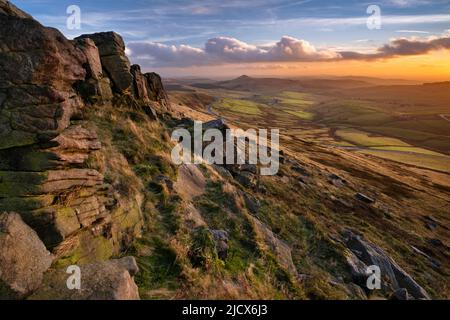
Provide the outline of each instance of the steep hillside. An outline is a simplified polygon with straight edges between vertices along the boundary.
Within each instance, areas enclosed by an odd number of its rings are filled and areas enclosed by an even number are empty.
[[[170,137],[175,128],[193,131],[194,121],[214,118],[202,108],[215,100],[209,95],[181,94],[170,101],[159,76],[154,73],[142,73],[138,65],[130,65],[122,38],[114,32],[91,34],[69,41],[57,30],[45,27],[6,1],[0,0],[0,210],[0,254],[0,299],[359,299],[378,298],[415,299],[448,298],[449,235],[448,198],[450,187],[448,176],[375,160],[370,157],[304,142],[294,148],[288,144],[282,153],[280,172],[274,176],[262,176],[257,165],[174,165],[170,156],[174,143]],[[370,290],[367,286],[367,266],[378,265],[382,274],[381,290]],[[83,280],[79,289],[70,290],[67,285],[67,267],[80,267]],[[235,124],[212,120],[205,125],[222,131]]]

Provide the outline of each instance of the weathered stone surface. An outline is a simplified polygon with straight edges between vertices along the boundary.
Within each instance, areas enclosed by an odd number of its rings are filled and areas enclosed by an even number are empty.
[[[75,40],[74,41],[75,46],[82,50],[85,55],[87,59],[86,67],[85,68],[87,72],[87,77],[97,80],[100,80],[103,76],[102,66],[98,49],[93,40],[89,38],[84,38]]]
[[[57,30],[43,26],[5,0],[0,0],[0,210],[16,211],[37,234],[47,247],[58,253],[55,264],[88,263],[109,258],[134,241],[142,233],[143,221],[142,207],[144,198],[139,194],[134,194],[133,199],[116,197],[117,192],[105,186],[103,175],[89,166],[86,162],[91,155],[102,147],[93,125],[89,125],[85,119],[85,101],[91,104],[113,100],[112,85],[119,98],[130,97],[134,102],[130,66],[121,37],[112,32],[83,37],[74,41],[69,41]],[[121,282],[117,291],[104,293],[108,296],[121,297],[135,296],[135,289],[127,279],[137,271],[129,262],[126,268],[111,264],[114,268],[129,269],[125,275],[99,279],[98,286]],[[147,113],[154,116],[154,101],[148,101]],[[143,75],[141,84],[147,89],[147,79]],[[156,83],[154,88],[163,88]]]
[[[245,192],[244,191],[243,197],[248,210],[253,214],[256,215],[258,212],[261,206],[261,204],[259,200],[250,194]]]
[[[157,102],[164,112],[170,109],[170,104],[169,99],[163,85],[161,78],[158,74],[154,73],[147,73],[144,75],[147,81],[147,90],[148,96],[151,101]]]
[[[42,287],[29,298],[34,299],[65,300],[140,300],[138,289],[132,277],[139,271],[134,257],[126,257],[118,260],[111,260],[80,266],[81,274],[81,285],[80,289],[70,290],[67,287],[67,282],[68,276],[65,269],[52,270],[45,275]]]
[[[228,243],[229,241],[229,235],[227,231],[223,230],[209,230],[209,231],[212,235],[216,246],[216,250],[219,258],[223,260],[227,258],[229,247]]]
[[[7,0],[0,0],[0,14],[4,14],[6,15],[13,16],[21,18],[25,18],[32,19],[32,17],[26,13],[19,9],[13,5]]]
[[[89,38],[93,40],[98,49],[100,56],[102,66],[106,74],[105,75],[111,79],[114,88],[118,93],[131,92],[133,83],[133,78],[130,72],[130,63],[125,53],[125,45],[121,36],[114,32],[102,32],[93,34],[83,35],[75,39],[78,41],[82,39]]]
[[[103,72],[103,68],[99,51],[93,40],[89,38],[81,38],[73,41],[73,42],[85,55],[87,59],[87,62],[84,66],[87,73],[86,80],[78,84],[78,88],[84,99],[91,102],[95,102],[99,100],[102,102],[106,102],[112,100],[113,96],[110,79],[105,76]]]
[[[82,124],[72,125],[71,120],[79,117],[84,107],[83,102],[75,88],[87,78],[97,81],[102,75],[100,61],[94,43],[88,39],[76,42],[69,41],[57,30],[43,26],[7,2],[1,1],[0,6],[0,95],[2,103],[0,110],[0,209],[17,211],[29,225],[37,231],[47,245],[52,246],[79,229],[104,218],[105,210],[101,196],[81,197],[86,190],[103,184],[103,177],[97,171],[77,168],[84,163],[92,151],[98,150],[101,146],[95,133],[85,128]],[[81,204],[73,200],[78,198],[90,200]]]
[[[132,65],[131,68],[131,73],[133,76],[133,91],[136,98],[144,102],[148,102],[149,98],[147,90],[147,81],[146,77],[142,74],[141,69],[139,65]]]
[[[196,197],[201,195],[205,193],[206,182],[205,178],[203,174],[197,166],[193,164],[186,164],[179,167],[178,176],[176,183],[174,184],[174,188],[177,192],[179,194],[185,198],[191,200]]]
[[[97,95],[99,95],[103,100],[104,101],[111,101],[113,98],[114,97],[111,86],[111,82],[110,79],[105,77],[105,78],[100,79],[97,84]]]
[[[69,126],[70,118],[83,107],[81,100],[77,96],[73,89],[73,83],[85,79],[85,72],[83,65],[87,60],[82,51],[76,48],[57,30],[44,27],[26,15],[16,14],[3,14],[16,11],[11,9],[12,5],[3,1],[0,5],[0,95],[3,101],[0,110],[0,149],[29,145],[37,142],[39,134],[43,132],[60,132]],[[21,35],[20,41],[17,40],[17,35]]]
[[[235,177],[238,182],[243,186],[249,188],[256,188],[257,184],[257,176],[247,171],[243,171],[243,172],[238,173]]]
[[[409,300],[409,297],[408,292],[406,289],[402,288],[401,289],[397,289],[397,290],[393,292],[389,299],[392,300]]]
[[[58,155],[59,160],[72,164],[81,164],[86,161],[91,151],[98,150],[101,148],[101,144],[96,133],[91,130],[84,128],[80,125],[73,125],[65,130],[56,138],[52,141],[56,142],[58,146],[48,150]]]
[[[43,273],[50,267],[53,257],[46,249],[36,233],[22,221],[20,215],[13,213],[4,213],[0,215],[0,299],[19,299],[24,298],[30,294],[40,286],[43,277]]]
[[[349,231],[345,231],[343,235],[346,245],[354,256],[348,260],[355,281],[360,281],[363,279],[367,279],[366,271],[368,266],[378,266],[381,271],[383,279],[387,279],[390,283],[386,284],[383,280],[381,284],[385,287],[390,286],[393,290],[397,290],[403,288],[407,290],[415,299],[430,299],[430,298],[426,291],[407,273],[391,258],[379,247],[364,240],[359,236]]]
[[[270,251],[276,256],[277,260],[282,267],[292,275],[296,278],[298,275],[297,270],[293,262],[292,257],[291,248],[285,242],[280,239],[264,224],[256,218],[252,217],[253,225],[254,223],[256,233],[265,244]]]

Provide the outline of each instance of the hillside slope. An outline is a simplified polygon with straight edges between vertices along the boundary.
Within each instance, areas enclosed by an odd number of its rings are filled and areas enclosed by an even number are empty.
[[[169,135],[177,128],[192,130],[193,120],[205,117],[193,109],[186,115],[182,103],[192,103],[192,98],[171,105],[158,74],[141,72],[140,67],[130,65],[122,38],[114,32],[88,34],[69,42],[58,30],[46,28],[4,0],[0,0],[0,213],[0,247],[0,299],[361,299],[384,297],[424,299],[450,297],[448,286],[449,259],[448,176],[440,175],[433,179],[420,171],[339,150],[325,148],[305,142],[302,151],[285,149],[280,172],[275,176],[261,176],[258,166],[174,165],[171,160],[172,142]],[[378,265],[382,273],[382,289],[373,291],[367,289],[367,266]],[[66,284],[68,266],[79,266],[84,279],[79,290],[69,290]],[[213,120],[209,125],[224,130],[229,126]],[[208,102],[208,97],[194,98],[195,103]]]

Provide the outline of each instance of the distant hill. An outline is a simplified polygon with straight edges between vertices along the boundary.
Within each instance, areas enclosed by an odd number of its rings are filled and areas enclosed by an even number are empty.
[[[372,77],[364,76],[345,76],[341,77],[329,77],[329,79],[340,80],[349,80],[362,81],[366,83],[369,83],[375,86],[376,85],[416,85],[423,84],[419,81],[412,80],[398,79],[389,79]]]
[[[323,79],[319,78],[299,79],[294,80],[292,79],[270,78],[255,78],[244,75],[235,79],[226,81],[221,81],[213,83],[209,82],[205,83],[195,83],[190,86],[205,89],[216,89],[220,88],[224,89],[240,91],[263,91],[265,92],[290,90],[291,91],[296,91],[308,89],[348,89],[353,88],[368,87],[374,84],[365,81],[350,79]]]
[[[245,75],[232,80],[217,82],[216,85],[222,88],[231,90],[244,91],[260,91],[283,90],[299,90],[303,87],[299,81],[286,79],[268,78],[254,78]]]
[[[444,105],[450,105],[450,82],[440,82],[436,83],[427,83],[420,85],[399,85],[377,86],[363,88],[344,90],[341,94],[355,98],[378,100],[390,100],[415,103],[415,104]]]

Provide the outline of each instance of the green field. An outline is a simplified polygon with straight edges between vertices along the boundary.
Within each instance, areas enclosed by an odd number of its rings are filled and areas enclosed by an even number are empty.
[[[285,112],[289,114],[297,117],[304,120],[313,120],[314,116],[314,114],[309,112],[301,111],[283,110]]]
[[[446,156],[439,156],[424,154],[414,154],[400,152],[380,151],[376,151],[365,150],[361,151],[357,151],[365,154],[369,154],[386,159],[414,166],[423,168],[436,170],[444,172],[450,173],[450,157]]]
[[[314,105],[314,99],[310,94],[297,92],[285,91],[276,96],[276,98],[280,101],[279,103],[284,105],[288,105],[294,107],[308,107]]]
[[[252,101],[241,99],[223,98],[218,102],[213,105],[214,109],[219,111],[225,109],[228,111],[246,114],[249,115],[261,115],[261,108],[265,106],[258,103]]]
[[[399,104],[382,99],[370,100],[342,98],[336,97],[334,92],[327,93],[301,92],[281,90],[277,93],[274,89],[270,93],[219,89],[213,89],[202,92],[218,99],[213,104],[213,110],[228,120],[244,127],[278,128],[282,131],[285,141],[291,145],[296,143],[297,139],[311,141],[321,145],[346,148],[360,148],[359,152],[369,153],[382,158],[417,166],[442,171],[447,171],[450,152],[450,124],[439,115],[449,113],[443,106],[407,104]]]
[[[364,132],[352,129],[344,129],[336,131],[336,136],[343,140],[359,146],[368,147],[409,147],[410,145],[398,139],[380,136],[372,136]]]

